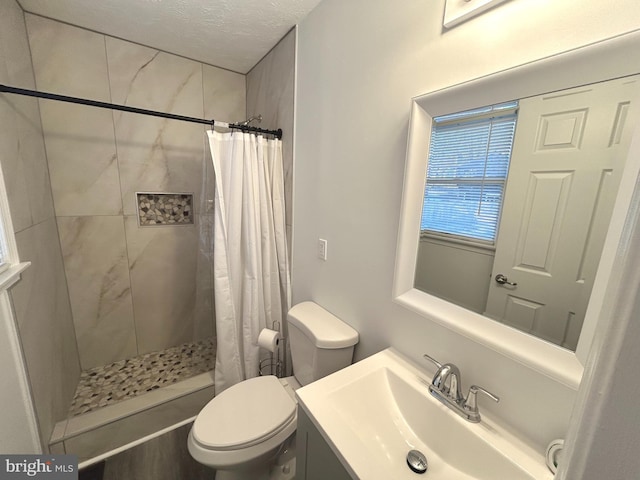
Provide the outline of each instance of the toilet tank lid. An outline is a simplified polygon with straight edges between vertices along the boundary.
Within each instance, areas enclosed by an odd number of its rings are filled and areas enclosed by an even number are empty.
[[[320,348],[333,349],[343,348],[353,346],[357,343],[359,338],[358,332],[343,321],[312,301],[306,301],[296,305],[289,310],[288,317],[288,322],[299,329]]]

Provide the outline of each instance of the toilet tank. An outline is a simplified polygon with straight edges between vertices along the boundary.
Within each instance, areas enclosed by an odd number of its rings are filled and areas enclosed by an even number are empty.
[[[296,305],[290,309],[287,318],[294,376],[301,385],[305,385],[326,376],[351,364],[353,357],[354,346],[358,343],[358,332],[341,320],[323,308],[311,301],[307,301]]]

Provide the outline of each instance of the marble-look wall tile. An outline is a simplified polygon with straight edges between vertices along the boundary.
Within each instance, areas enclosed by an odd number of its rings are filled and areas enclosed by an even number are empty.
[[[162,111],[168,113],[199,117],[203,116],[202,95],[202,64],[198,62],[112,37],[106,37],[106,43],[109,71],[109,79],[112,97],[115,103]]]
[[[262,128],[274,129],[281,128],[283,132],[283,157],[285,184],[286,219],[287,226],[292,224],[293,149],[295,68],[295,45],[296,31],[292,30],[279,42],[277,46],[247,74],[247,117],[263,114]]]
[[[197,225],[144,228],[139,227],[136,216],[126,216],[125,222],[138,346],[138,354],[159,350],[183,343],[200,340],[212,335],[211,323],[201,326],[195,320],[195,307],[197,270],[196,263],[198,242]]]
[[[11,200],[10,205],[14,229],[17,232],[53,216],[53,206],[39,113],[37,99],[6,94],[0,97],[0,120],[2,127],[0,134],[0,148],[3,153],[2,164],[8,196]],[[11,1],[0,4],[0,17],[4,20],[0,41],[0,82],[8,85],[31,89],[35,88],[34,76],[31,64],[31,59],[24,18],[21,10]]]
[[[2,31],[0,35],[0,48],[2,63],[6,63],[6,79],[13,81],[12,86],[16,86],[22,88],[34,88],[34,82],[33,71],[24,15],[20,7],[18,7],[15,0],[4,1],[0,7],[0,13],[2,20]]]
[[[135,192],[142,191],[173,192],[193,193],[196,197],[194,204],[197,214],[201,193],[199,189],[200,182],[199,177],[203,160],[203,151],[202,130],[198,125],[174,121],[164,124],[164,120],[145,118],[143,122],[132,114],[124,114],[119,116],[116,124],[121,180],[122,201],[125,215],[136,214],[136,205]]]
[[[81,217],[58,217],[58,226],[68,283],[72,309],[82,368],[87,369],[124,359],[136,355],[136,342],[123,217],[119,216],[85,216]]]
[[[93,32],[27,13],[26,19],[34,70],[38,89],[58,94],[82,97],[105,102],[111,102],[109,90],[105,52],[104,36]]]
[[[32,220],[26,183],[25,164],[20,157],[19,150],[19,132],[16,124],[17,102],[7,95],[1,95],[0,100],[0,150],[3,154],[0,158],[7,196],[10,200],[10,208],[14,231],[20,231],[32,225]],[[6,66],[4,62],[0,62],[0,81],[7,78]]]
[[[40,108],[56,212],[57,216],[102,215],[116,215],[122,212],[119,177],[111,111],[47,100],[40,100]],[[27,22],[37,86],[41,90],[107,102],[111,101],[108,79],[104,36],[75,27],[27,14]]]
[[[0,98],[0,149],[6,186],[20,260],[31,262],[31,266],[24,272],[20,281],[10,290],[40,431],[44,451],[56,422],[65,417],[79,377],[80,369],[68,295],[54,213],[37,99],[4,94]],[[24,15],[19,5],[13,0],[0,1],[0,83],[31,89],[35,88],[34,75]]]
[[[17,140],[14,144],[17,151],[3,156],[7,163],[11,163],[11,158],[15,159],[14,169],[4,170],[8,197],[13,200],[10,204],[12,215],[14,231],[17,232],[54,216],[54,207],[49,173],[42,132],[38,102],[34,99],[23,97],[6,98],[7,104],[11,105],[14,114],[13,119],[14,126],[17,133]]]
[[[209,65],[203,64],[204,118],[227,122],[236,122],[246,120],[246,79],[245,75],[240,74]]]
[[[105,215],[119,215],[122,211],[119,176],[111,113],[107,110],[91,109],[81,106],[46,101],[41,103],[41,108],[47,155],[49,164],[56,216]]]
[[[116,138],[121,176],[121,187],[125,215],[136,214],[135,191],[180,192],[194,193],[199,198],[200,174],[203,161],[203,134],[201,125],[178,121],[119,112],[114,112]],[[115,103],[201,118],[203,114],[202,87],[202,65],[196,62],[138,45],[107,37],[107,52],[112,95]]]
[[[40,428],[42,441],[46,445],[56,422],[66,417],[66,412],[73,396],[80,374],[80,368],[62,259],[55,220],[52,218],[16,234],[16,240],[21,261],[31,261],[31,265],[23,274],[21,280],[11,289],[11,293]]]

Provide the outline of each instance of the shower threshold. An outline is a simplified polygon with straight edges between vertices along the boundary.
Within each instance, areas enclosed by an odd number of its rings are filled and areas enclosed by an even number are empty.
[[[56,424],[50,442],[50,451],[54,454],[77,454],[81,463],[101,457],[130,443],[195,416],[214,395],[213,380],[213,369],[215,365],[215,342],[211,339],[200,342],[185,344],[162,351],[147,354],[83,372],[70,409],[68,418]]]

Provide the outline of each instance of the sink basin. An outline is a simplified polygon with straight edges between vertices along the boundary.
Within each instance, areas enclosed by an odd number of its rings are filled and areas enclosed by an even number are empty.
[[[469,423],[432,397],[428,390],[431,377],[390,348],[298,390],[299,403],[327,441],[350,474],[355,478],[363,479],[488,480],[550,480],[554,477],[547,468],[542,454],[484,415],[481,423]],[[413,449],[421,451],[427,457],[429,468],[425,475],[417,475],[406,464],[406,454]]]

